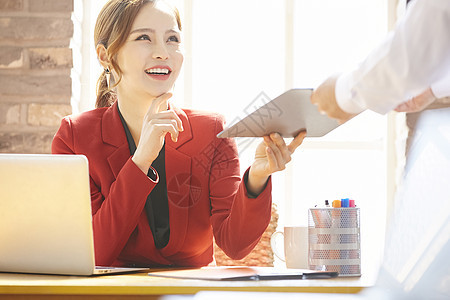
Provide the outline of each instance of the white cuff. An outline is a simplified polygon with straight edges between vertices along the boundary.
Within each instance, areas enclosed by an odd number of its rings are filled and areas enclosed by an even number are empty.
[[[352,92],[353,78],[351,73],[344,73],[339,76],[336,82],[335,89],[335,93],[336,101],[339,107],[344,111],[348,113],[355,114],[360,113],[366,109],[360,105],[354,98],[355,98],[354,92]]]
[[[431,85],[431,89],[433,93],[436,97],[437,99],[442,98],[449,96],[450,96],[450,76],[446,76],[440,80],[436,82]]]

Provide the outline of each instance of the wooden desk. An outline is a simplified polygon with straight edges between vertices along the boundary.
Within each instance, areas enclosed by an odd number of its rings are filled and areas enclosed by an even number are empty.
[[[368,276],[313,280],[294,280],[221,282],[213,281],[173,279],[149,277],[146,272],[121,275],[112,275],[92,277],[60,276],[47,275],[17,274],[0,273],[0,299],[62,299],[81,299],[157,299],[164,295],[178,295],[194,294],[200,291],[243,291],[266,292],[304,292],[337,293],[356,293],[367,287],[373,286],[376,278]]]

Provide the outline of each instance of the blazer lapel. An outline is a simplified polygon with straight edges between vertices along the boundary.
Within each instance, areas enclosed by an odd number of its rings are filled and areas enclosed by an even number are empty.
[[[102,123],[102,136],[104,143],[108,144],[112,146],[117,149],[112,151],[109,155],[107,159],[109,163],[111,169],[116,179],[118,174],[126,162],[130,157],[130,153],[124,129],[121,123],[116,101],[111,107],[109,107],[103,116]]]
[[[169,242],[167,246],[161,250],[162,254],[166,256],[172,255],[179,251],[180,247],[183,245],[187,230],[189,208],[192,200],[190,196],[193,188],[192,183],[191,157],[177,150],[184,144],[192,139],[191,125],[184,111],[171,106],[171,108],[175,111],[182,121],[183,125],[184,131],[180,133],[177,142],[173,142],[168,134],[166,137],[166,178],[168,191],[169,211],[169,220],[171,229]]]
[[[189,120],[185,112],[182,110],[170,104],[169,103],[169,108],[175,111],[175,112],[181,120],[182,122],[184,131],[179,133],[178,140],[177,142],[173,142],[170,137],[170,135],[166,135],[166,145],[168,145],[175,149],[177,149],[187,142],[191,140],[193,136],[191,125]]]
[[[130,157],[129,147],[127,141],[124,129],[123,128],[118,111],[117,104],[117,100],[112,106],[108,108],[103,117],[102,122],[102,136],[104,142],[118,148],[109,155],[108,159],[112,172],[117,179],[118,174],[125,163]],[[171,105],[171,109],[175,111],[182,121],[184,129],[184,131],[179,134],[178,140],[175,144],[171,139],[169,135],[166,138],[166,145],[175,150],[187,142],[192,139],[192,132],[190,123],[186,113],[182,110]]]

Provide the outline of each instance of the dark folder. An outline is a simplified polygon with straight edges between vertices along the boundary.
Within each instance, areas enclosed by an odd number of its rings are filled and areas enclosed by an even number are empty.
[[[270,267],[205,267],[203,268],[162,271],[150,272],[149,276],[169,278],[180,279],[208,280],[217,281],[239,281],[272,280],[287,280],[318,279],[326,279],[339,276],[337,272],[325,271],[318,271],[303,269],[278,269]]]

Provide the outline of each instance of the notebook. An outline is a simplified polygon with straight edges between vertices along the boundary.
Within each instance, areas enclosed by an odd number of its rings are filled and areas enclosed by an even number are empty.
[[[294,137],[303,130],[307,131],[307,137],[321,137],[338,127],[339,123],[335,120],[331,119],[320,113],[315,105],[311,103],[310,98],[313,89],[291,89],[246,115],[246,116],[230,125],[216,136],[220,138],[241,137],[261,137],[269,134],[273,132],[277,132],[282,136],[286,138]]]
[[[37,273],[71,275],[91,275],[148,270],[144,268],[129,268],[95,267],[93,235],[90,196],[88,162],[86,156],[76,155],[54,155],[0,154],[0,272]]]

